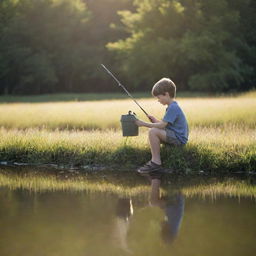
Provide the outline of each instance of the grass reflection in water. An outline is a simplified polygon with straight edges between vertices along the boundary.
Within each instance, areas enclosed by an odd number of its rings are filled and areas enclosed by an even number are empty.
[[[53,172],[51,171],[43,175],[41,171],[33,171],[26,169],[18,172],[16,171],[11,171],[5,168],[5,170],[0,168],[0,186],[8,187],[10,189],[26,189],[34,192],[53,191],[86,191],[93,192],[112,193],[125,196],[134,196],[149,193],[150,189],[148,181],[142,177],[130,172],[124,172],[118,173],[109,171],[94,173],[79,173],[63,172]],[[228,196],[237,196],[235,197],[245,196],[256,197],[256,187],[253,179],[239,179],[227,177],[223,178],[207,177],[166,176],[162,181],[161,190],[161,194],[172,193],[179,191],[183,193],[185,197],[201,196],[202,197],[209,196],[213,198],[221,195]]]

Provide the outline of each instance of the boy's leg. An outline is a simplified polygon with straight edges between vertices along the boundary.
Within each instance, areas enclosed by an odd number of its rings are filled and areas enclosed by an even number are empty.
[[[160,148],[161,141],[162,142],[166,142],[166,131],[163,129],[155,128],[151,128],[149,131],[149,136],[148,136],[151,149],[152,158],[151,161],[157,164],[161,165]]]
[[[148,135],[151,149],[152,157],[151,161],[150,161],[143,166],[138,169],[138,173],[143,174],[141,175],[148,174],[154,171],[159,171],[161,168],[160,148],[161,141],[162,142],[166,142],[166,132],[164,129],[152,128],[151,128]]]
[[[151,190],[150,201],[151,205],[156,206],[160,206],[161,202],[160,197],[160,188],[161,180],[159,179],[152,179],[151,184]]]

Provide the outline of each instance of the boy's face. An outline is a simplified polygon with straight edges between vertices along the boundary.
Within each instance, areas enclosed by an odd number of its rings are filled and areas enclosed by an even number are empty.
[[[159,95],[155,97],[159,100],[157,101],[163,105],[167,105],[170,104],[171,100],[171,99],[168,92],[167,92],[163,95]]]

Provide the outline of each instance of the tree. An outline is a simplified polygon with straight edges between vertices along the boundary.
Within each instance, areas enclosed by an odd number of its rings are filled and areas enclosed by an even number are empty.
[[[5,34],[6,28],[11,19],[15,14],[16,10],[16,1],[6,0],[4,0],[0,2],[0,93],[4,92],[8,94],[8,76],[10,68],[8,64],[6,53],[6,47]]]
[[[136,8],[136,12],[125,11],[120,13],[122,21],[126,30],[130,33],[130,36],[123,40],[119,40],[113,43],[108,43],[108,49],[116,53],[117,57],[122,64],[121,70],[126,73],[132,83],[141,89],[152,86],[158,79],[164,76],[168,76],[174,79],[178,83],[180,88],[187,89],[211,91],[226,91],[232,89],[240,89],[242,84],[246,81],[247,74],[252,71],[250,65],[244,62],[240,55],[237,52],[238,47],[245,49],[247,45],[242,35],[237,32],[241,25],[240,15],[239,10],[230,7],[227,0],[218,0],[214,1],[208,0],[144,0],[142,1],[135,1]]]
[[[1,59],[1,65],[6,66],[5,73],[2,72],[1,78],[7,88],[4,92],[17,93],[33,93],[52,92],[56,89],[70,91],[75,90],[75,83],[83,77],[90,61],[83,61],[86,57],[87,51],[85,36],[90,13],[83,2],[79,0],[19,0],[15,7],[15,12],[8,21],[3,31],[1,39],[1,43],[4,54]]]

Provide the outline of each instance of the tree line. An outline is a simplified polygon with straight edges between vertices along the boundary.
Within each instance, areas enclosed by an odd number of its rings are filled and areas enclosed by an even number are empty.
[[[180,90],[206,91],[213,92],[241,91],[253,88],[256,84],[256,21],[254,17],[256,10],[256,1],[251,0],[97,0],[1,0],[0,5],[0,94],[33,94],[67,92],[109,92],[118,90],[111,79],[99,65],[103,63],[111,68],[114,74],[132,90],[141,91],[150,89],[154,83],[162,77],[170,77],[175,81]]]

